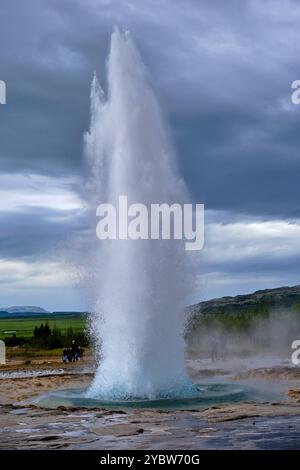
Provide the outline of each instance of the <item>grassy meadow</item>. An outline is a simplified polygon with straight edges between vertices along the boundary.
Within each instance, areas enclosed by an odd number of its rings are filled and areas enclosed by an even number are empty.
[[[72,330],[76,333],[83,332],[86,326],[86,320],[83,318],[61,315],[61,318],[57,317],[53,319],[49,318],[49,316],[45,317],[37,317],[4,319],[0,319],[0,339],[4,340],[14,334],[18,337],[29,338],[33,337],[34,328],[47,323],[52,330],[56,328],[60,330],[63,335],[67,335],[68,331]]]
[[[25,357],[23,358],[54,356],[61,356],[62,348],[69,347],[73,338],[80,345],[86,349],[89,345],[88,337],[86,333],[87,322],[85,314],[73,313],[67,313],[32,315],[13,316],[9,318],[6,316],[0,319],[0,339],[5,341],[7,348],[7,357],[10,358]]]

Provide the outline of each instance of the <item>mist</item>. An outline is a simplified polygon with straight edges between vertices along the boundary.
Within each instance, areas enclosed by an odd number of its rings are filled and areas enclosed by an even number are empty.
[[[296,310],[281,310],[275,309],[265,316],[256,316],[248,317],[240,315],[216,316],[203,315],[197,325],[188,331],[186,335],[187,353],[187,357],[207,358],[213,361],[222,361],[252,357],[260,358],[272,356],[280,357],[283,359],[291,360],[291,356],[293,352],[292,345],[293,341],[300,338],[300,313]]]

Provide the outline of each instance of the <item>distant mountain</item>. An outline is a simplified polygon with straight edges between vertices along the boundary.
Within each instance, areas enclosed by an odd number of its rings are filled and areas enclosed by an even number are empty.
[[[223,297],[201,302],[190,306],[186,309],[189,316],[196,318],[200,315],[227,315],[250,314],[260,311],[297,308],[300,313],[300,284],[292,287],[283,287],[272,289],[259,290],[253,293],[244,295],[230,296]],[[85,315],[85,312],[49,312],[41,307],[31,306],[13,306],[9,307],[4,307],[0,308],[0,316],[7,315],[17,316],[24,315],[31,315],[35,316],[39,315],[48,314],[52,316],[58,316],[62,315],[77,316]]]
[[[251,314],[261,310],[268,310],[289,309],[297,307],[300,309],[300,285],[292,287],[285,287],[270,289],[260,290],[248,295],[229,296],[202,302],[188,307],[188,313],[196,317],[201,314],[203,315],[220,314],[233,315],[247,313]]]
[[[20,313],[34,313],[45,314],[49,313],[48,311],[40,307],[32,306],[13,306],[9,307],[0,307],[0,313],[3,312],[11,314]]]

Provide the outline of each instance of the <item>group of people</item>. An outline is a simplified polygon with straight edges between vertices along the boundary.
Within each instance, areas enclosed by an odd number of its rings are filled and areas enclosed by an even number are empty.
[[[82,347],[79,345],[77,345],[75,340],[72,340],[70,347],[64,349],[63,351],[63,355],[62,359],[64,363],[70,362],[74,362],[79,360],[83,360],[83,355],[84,351]]]

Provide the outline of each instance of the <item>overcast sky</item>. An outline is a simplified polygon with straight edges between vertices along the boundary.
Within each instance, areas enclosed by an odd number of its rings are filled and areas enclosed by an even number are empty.
[[[133,0],[129,1],[109,0],[0,0],[0,78],[7,84],[7,104],[0,107],[0,306],[29,304],[42,306],[51,310],[86,308],[77,286],[71,259],[78,259],[81,253],[67,241],[86,237],[87,228],[80,196],[82,175],[82,136],[89,124],[89,91],[94,69],[105,88],[105,69],[110,37],[114,24],[130,31],[150,72],[152,84],[170,123],[170,130],[176,146],[181,170],[195,202],[203,202],[206,207],[206,245],[197,262],[197,288],[193,300],[249,292],[256,289],[300,283],[300,154],[300,106],[291,104],[291,83],[300,77],[300,3],[296,0],[214,0]]]

